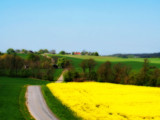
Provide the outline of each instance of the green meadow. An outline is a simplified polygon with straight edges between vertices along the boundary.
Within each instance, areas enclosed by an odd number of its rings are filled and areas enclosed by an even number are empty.
[[[143,66],[144,58],[126,58],[112,57],[94,56],[89,56],[73,55],[49,55],[52,56],[56,56],[65,57],[71,60],[73,65],[77,71],[81,72],[82,70],[79,65],[82,61],[82,60],[86,59],[90,59],[90,58],[94,59],[97,63],[96,67],[95,68],[95,69],[99,69],[97,68],[103,63],[107,61],[110,61],[113,65],[117,63],[121,63],[131,67],[134,72],[135,72],[139,71],[142,67]],[[150,64],[151,66],[155,66],[159,68],[160,68],[160,58],[149,58]]]
[[[29,85],[44,85],[50,82],[48,81],[39,80],[28,78],[16,78],[4,77],[0,77],[0,120],[25,120],[26,118],[29,120],[33,120],[28,112],[26,107],[25,104],[25,98],[26,86]],[[48,55],[50,56],[54,56],[65,57],[70,60],[71,60],[73,65],[77,71],[82,72],[82,70],[79,65],[84,59],[90,59],[90,58],[94,59],[97,63],[96,67],[94,68],[97,70],[99,66],[103,63],[107,61],[110,61],[113,65],[117,63],[121,63],[131,67],[133,71],[137,72],[138,71],[140,70],[143,65],[144,58],[124,58],[112,57],[92,56],[71,55],[70,55]],[[155,66],[159,68],[160,68],[160,58],[149,58],[150,64],[151,66]],[[56,80],[61,73],[62,73],[62,69],[57,69],[54,74],[56,78]],[[17,54],[26,60],[27,56],[26,54]],[[68,116],[69,118],[73,117],[73,118],[75,117],[71,115],[71,113],[66,112],[66,114],[70,114]],[[48,92],[47,92],[46,96],[50,96]],[[62,115],[60,113],[56,113],[60,116]],[[64,106],[60,105],[63,106],[60,108],[64,109]],[[45,99],[50,99],[47,97],[45,97]]]
[[[27,117],[27,120],[31,120],[25,105],[25,97],[26,85],[44,85],[50,82],[46,81],[27,78],[14,78],[4,77],[0,77],[0,120],[26,120]]]
[[[73,65],[77,71],[82,72],[82,70],[79,65],[81,65],[79,64],[83,61],[82,60],[86,59],[90,59],[90,58],[94,59],[97,63],[96,67],[94,68],[97,70],[99,66],[103,63],[107,61],[110,61],[113,65],[117,63],[121,63],[131,67],[134,72],[135,72],[139,71],[142,67],[143,66],[144,58],[124,58],[116,57],[100,56],[90,56],[74,55],[58,55],[60,54],[53,55],[49,54],[48,56],[54,56],[65,57],[70,60],[71,60]],[[159,68],[160,68],[160,58],[148,58],[150,62],[151,67],[152,66],[155,66]],[[20,56],[25,59],[27,58],[27,55],[25,54],[17,54]]]

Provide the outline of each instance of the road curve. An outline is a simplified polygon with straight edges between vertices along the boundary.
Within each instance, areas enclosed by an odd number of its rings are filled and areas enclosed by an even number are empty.
[[[66,68],[62,73],[60,77],[59,77],[57,81],[54,82],[56,83],[62,83],[64,80],[63,75],[67,70]]]
[[[26,99],[27,104],[26,102],[29,111],[32,116],[37,120],[58,120],[55,115],[51,112],[46,103],[41,92],[41,90],[40,86],[28,86],[26,94],[27,101]]]

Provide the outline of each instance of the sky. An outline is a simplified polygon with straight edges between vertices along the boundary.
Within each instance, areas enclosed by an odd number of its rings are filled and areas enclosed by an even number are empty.
[[[96,51],[102,55],[106,55],[118,53],[147,53],[160,52],[160,0],[0,0],[0,51],[5,52],[8,48],[21,49],[26,49],[35,51],[41,49],[46,49],[50,50],[54,49],[58,52],[62,50],[69,52],[76,51],[78,52],[84,50],[93,52]]]

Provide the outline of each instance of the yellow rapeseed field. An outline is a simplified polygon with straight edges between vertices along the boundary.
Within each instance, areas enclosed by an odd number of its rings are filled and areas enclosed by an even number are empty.
[[[63,104],[67,106],[79,116],[84,119],[87,120],[154,120],[160,120],[160,88],[147,87],[143,87],[127,85],[122,85],[106,83],[87,82],[83,83],[76,83],[72,82],[74,83],[51,83],[47,85],[51,91],[58,99],[62,101]]]

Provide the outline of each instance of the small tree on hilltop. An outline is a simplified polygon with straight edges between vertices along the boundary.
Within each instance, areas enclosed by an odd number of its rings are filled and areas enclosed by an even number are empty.
[[[99,56],[98,52],[96,52],[95,51],[94,56]]]
[[[58,53],[64,55],[66,52],[65,51],[61,51]]]
[[[22,49],[21,52],[25,54],[29,53],[28,52],[26,49]]]
[[[7,50],[8,55],[9,54],[15,54],[16,53],[14,49],[10,48]]]

